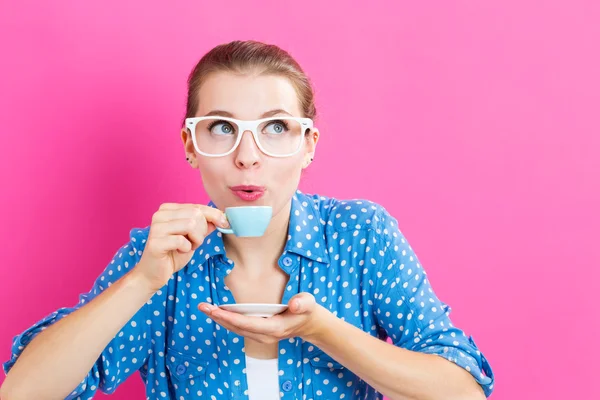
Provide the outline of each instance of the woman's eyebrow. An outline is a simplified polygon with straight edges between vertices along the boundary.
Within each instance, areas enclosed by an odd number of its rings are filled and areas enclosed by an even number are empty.
[[[204,115],[207,116],[222,116],[227,117],[234,118],[234,116],[233,114],[226,111],[218,110],[213,110]]]
[[[273,109],[275,110],[268,111],[262,114],[261,118],[266,118],[277,115],[282,114],[286,114],[290,116],[292,116],[292,114],[282,109]]]
[[[261,118],[266,118],[277,115],[284,114],[291,116],[292,116],[292,114],[283,109],[276,109],[265,112],[259,117]],[[204,115],[206,116],[220,116],[232,118],[235,118],[234,114],[231,113],[227,111],[219,110],[213,110]]]

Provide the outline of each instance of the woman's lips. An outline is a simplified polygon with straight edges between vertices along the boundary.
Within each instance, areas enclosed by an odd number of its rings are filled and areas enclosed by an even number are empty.
[[[266,188],[258,186],[252,185],[239,185],[230,188],[234,194],[244,201],[255,201],[259,199],[264,195],[265,189]]]

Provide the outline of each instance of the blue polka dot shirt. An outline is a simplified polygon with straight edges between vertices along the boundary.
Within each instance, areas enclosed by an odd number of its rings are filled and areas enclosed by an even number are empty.
[[[303,194],[299,191],[293,196],[287,244],[277,264],[290,277],[281,302],[286,303],[299,292],[310,292],[319,303],[339,318],[382,340],[390,339],[393,345],[413,351],[439,355],[469,372],[489,396],[493,388],[493,374],[488,362],[470,337],[453,325],[449,318],[450,308],[437,298],[417,257],[398,227],[397,222],[383,207],[365,200],[342,201],[321,196]],[[98,389],[110,394],[131,375],[138,371],[145,385],[147,399],[247,399],[248,389],[245,367],[244,338],[227,330],[205,316],[197,307],[201,301],[218,305],[231,303],[235,300],[223,280],[234,266],[225,252],[221,233],[215,231],[205,239],[188,264],[178,272],[142,307],[110,342],[86,377],[67,398],[72,399],[91,399]],[[281,399],[381,399],[382,395],[351,371],[314,345],[299,338],[280,341],[278,362]],[[88,293],[82,294],[76,306],[59,309],[14,338],[11,359],[3,365],[5,373],[9,371],[27,344],[42,330],[87,303],[133,268],[141,257],[150,230],[146,228],[130,230],[130,241],[120,248]]]

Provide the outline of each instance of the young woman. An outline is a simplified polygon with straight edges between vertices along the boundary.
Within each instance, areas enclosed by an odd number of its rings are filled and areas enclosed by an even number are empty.
[[[380,399],[384,394],[392,399],[482,399],[493,390],[493,375],[489,365],[471,338],[449,321],[449,307],[436,297],[417,258],[392,217],[381,206],[365,200],[341,201],[321,196],[303,194],[297,190],[302,172],[314,158],[320,131],[313,125],[316,113],[310,82],[294,59],[278,47],[250,41],[221,44],[205,55],[189,75],[186,117],[180,137],[189,167],[198,170],[212,203],[208,205],[164,203],[154,215],[148,228],[131,230],[129,239],[75,307],[59,309],[15,338],[12,358],[3,365],[8,375],[0,393],[3,400],[34,399],[91,399],[98,389],[110,394],[137,370],[146,384],[147,399]],[[271,206],[274,213],[264,236],[249,238],[224,235],[215,228],[228,226],[223,209],[243,205]],[[238,303],[287,303],[287,311],[269,318],[246,316],[221,309],[220,305]]]

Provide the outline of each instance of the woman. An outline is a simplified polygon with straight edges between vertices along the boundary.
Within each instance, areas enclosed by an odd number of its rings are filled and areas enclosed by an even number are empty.
[[[366,201],[341,201],[320,196],[310,196],[297,191],[302,172],[314,158],[320,132],[311,124],[316,115],[311,85],[299,65],[279,47],[249,41],[219,45],[202,58],[189,77],[186,118],[181,134],[187,162],[201,174],[204,187],[212,201],[209,206],[166,203],[154,214],[149,228],[131,230],[130,241],[118,250],[113,260],[75,307],[59,309],[15,338],[12,358],[3,366],[8,374],[1,392],[2,399],[91,398],[98,388],[109,394],[138,369],[145,383],[147,399],[313,399],[377,399],[385,395],[393,399],[481,399],[493,391],[493,371],[470,337],[451,324],[448,307],[435,296],[420,264],[392,217],[379,205]],[[216,228],[229,226],[222,209],[243,205],[270,205],[274,213],[264,236],[249,238],[221,234]],[[287,303],[286,312],[266,319],[227,312],[217,306],[235,303]],[[257,120],[249,131],[237,125]]]

